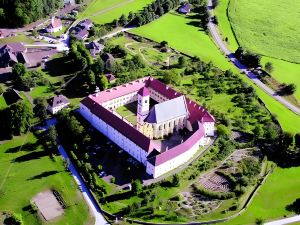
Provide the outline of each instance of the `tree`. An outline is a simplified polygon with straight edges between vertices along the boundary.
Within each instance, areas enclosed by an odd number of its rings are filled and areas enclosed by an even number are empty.
[[[178,187],[180,183],[180,179],[178,174],[175,174],[172,178],[172,184],[174,187]]]
[[[271,62],[267,62],[265,65],[265,69],[268,73],[272,73],[274,69],[273,64]]]
[[[223,137],[228,138],[230,136],[231,132],[231,130],[229,128],[222,124],[219,124],[217,127],[217,132],[220,137]]]
[[[3,220],[4,224],[15,225],[22,225],[24,224],[22,218],[23,217],[19,214],[13,214],[11,215],[5,219],[4,218],[4,222]]]
[[[18,102],[10,106],[10,116],[11,127],[14,134],[21,135],[19,134],[24,133],[30,128],[31,124],[31,121],[33,117],[33,112],[31,107],[27,104],[22,101],[18,101]]]
[[[184,56],[180,56],[178,59],[178,66],[179,68],[183,68],[186,67],[187,63],[187,61],[185,57]]]
[[[167,47],[168,46],[168,42],[167,41],[163,41],[160,43],[161,47]]]
[[[49,143],[49,147],[52,148],[56,147],[57,145],[57,132],[55,126],[50,126],[47,133],[47,140]]]
[[[34,109],[33,107],[33,111],[36,117],[40,119],[40,121],[45,121],[47,118],[47,103],[45,98],[38,98],[34,100],[35,104]]]
[[[12,68],[12,72],[14,76],[15,75],[17,77],[21,77],[25,75],[27,71],[26,72],[26,67],[22,64],[20,63],[15,64]]]
[[[101,90],[106,90],[107,89],[109,85],[108,80],[104,75],[101,75],[100,78],[99,82],[99,86]]]
[[[143,187],[141,181],[138,179],[134,180],[131,184],[132,190],[133,193],[137,195],[141,192]]]
[[[125,26],[127,23],[128,22],[126,16],[123,14],[122,14],[119,20],[119,24],[122,26]]]
[[[287,95],[291,95],[295,93],[297,88],[298,87],[294,84],[287,84],[289,85],[284,85],[284,87],[283,87],[281,92],[283,93],[281,94]]]
[[[300,148],[300,133],[297,133],[295,136],[295,143],[298,148]]]
[[[165,82],[168,84],[174,84],[179,85],[181,81],[181,77],[179,73],[177,71],[173,70],[166,70],[168,71],[163,71],[162,74],[164,81]]]
[[[1,96],[4,92],[4,91],[1,85],[0,88],[0,94]]]
[[[256,125],[253,130],[253,133],[254,137],[261,138],[264,136],[264,130],[262,126],[260,125]]]
[[[219,2],[218,0],[212,0],[212,7],[215,8],[218,6]]]
[[[92,69],[93,71],[96,75],[103,74],[105,69],[105,64],[101,57],[98,57],[95,61],[93,65],[92,64]]]
[[[295,200],[291,205],[287,206],[287,209],[290,211],[292,211],[296,213],[296,214],[300,214],[300,198],[299,198]]]

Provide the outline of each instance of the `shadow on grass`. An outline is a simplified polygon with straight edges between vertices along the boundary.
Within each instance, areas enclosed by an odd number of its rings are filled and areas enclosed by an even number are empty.
[[[31,160],[38,159],[42,157],[46,156],[49,154],[45,151],[34,151],[36,152],[32,152],[22,156],[15,158],[14,161],[19,163]]]
[[[51,76],[58,76],[71,74],[76,72],[76,68],[74,67],[72,62],[67,55],[64,57],[56,58],[46,62],[45,66]]]
[[[39,174],[27,179],[28,180],[32,180],[44,178],[55,174],[59,173],[58,171],[54,170],[53,171],[49,171],[43,172]]]
[[[131,191],[127,191],[129,192],[120,193],[108,196],[102,199],[103,201],[110,202],[122,200],[130,198],[133,194]]]
[[[22,151],[32,151],[37,149],[37,147],[41,144],[37,142],[35,143],[26,143],[21,149],[21,146],[13,147],[15,148],[10,148],[5,151],[5,153],[15,153],[19,151],[19,150]]]

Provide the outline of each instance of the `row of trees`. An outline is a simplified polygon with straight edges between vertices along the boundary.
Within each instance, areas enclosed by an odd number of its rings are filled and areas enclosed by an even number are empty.
[[[8,27],[20,27],[43,18],[52,13],[59,8],[63,7],[63,0],[17,0],[13,1],[1,1],[0,6],[0,24],[4,25]]]

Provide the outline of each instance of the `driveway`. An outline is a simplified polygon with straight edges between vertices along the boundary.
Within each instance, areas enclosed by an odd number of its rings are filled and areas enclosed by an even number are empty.
[[[238,60],[231,51],[229,51],[219,34],[217,30],[216,26],[211,19],[208,25],[210,32],[215,42],[223,53],[228,57],[232,64],[236,66],[240,71],[241,72],[246,74],[257,86],[268,94],[276,100],[295,113],[295,114],[300,115],[300,109],[289,102],[282,97],[277,94],[276,93],[276,92],[260,81],[256,75],[251,72],[247,70],[247,67],[240,63]],[[210,12],[211,17],[214,13],[213,14],[212,0],[208,0],[208,9]]]

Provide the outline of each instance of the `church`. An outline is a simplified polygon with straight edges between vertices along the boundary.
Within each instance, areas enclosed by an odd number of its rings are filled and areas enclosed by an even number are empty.
[[[99,131],[138,161],[145,166],[147,173],[155,178],[160,176],[176,168],[190,160],[200,147],[206,145],[210,137],[214,136],[215,119],[207,110],[199,105],[160,81],[151,77],[145,77],[107,90],[90,95],[81,101],[80,106],[80,114],[87,120]],[[130,122],[127,118],[122,116],[118,113],[117,109],[130,104],[136,105],[136,123]],[[177,136],[177,143],[168,139],[173,137]],[[185,135],[180,136],[183,130]]]

